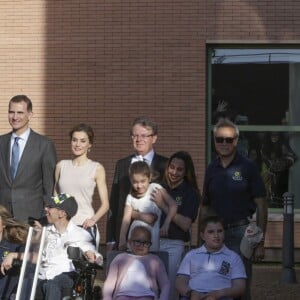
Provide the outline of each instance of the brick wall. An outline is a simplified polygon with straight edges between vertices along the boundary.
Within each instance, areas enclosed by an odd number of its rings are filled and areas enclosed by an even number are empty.
[[[233,1],[139,0],[88,0],[50,0],[17,0],[12,1],[0,1],[0,126],[3,133],[9,130],[6,113],[8,100],[15,94],[24,93],[33,99],[35,116],[32,127],[52,138],[56,143],[59,159],[70,158],[68,132],[72,126],[79,122],[87,122],[95,128],[96,138],[91,157],[103,163],[107,172],[107,181],[110,188],[115,161],[131,152],[131,144],[128,133],[130,123],[137,115],[148,115],[159,123],[159,137],[157,151],[167,156],[178,150],[188,150],[194,158],[200,187],[202,183],[205,165],[206,67],[206,42],[242,42],[261,43],[290,41],[299,39],[300,5],[295,1]],[[104,220],[101,224],[101,235],[105,234]],[[198,231],[194,230],[194,242]]]

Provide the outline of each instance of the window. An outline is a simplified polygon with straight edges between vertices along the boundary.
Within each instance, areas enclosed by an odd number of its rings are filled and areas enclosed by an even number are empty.
[[[211,47],[208,50],[208,118],[209,138],[210,142],[208,147],[209,161],[213,157],[212,128],[218,118],[224,116],[229,118],[237,124],[241,132],[238,149],[241,153],[256,161],[263,177],[267,189],[269,206],[274,209],[283,207],[282,194],[287,191],[292,192],[295,196],[295,207],[300,209],[300,184],[296,181],[300,176],[300,71],[300,49],[274,48],[270,49],[260,48],[253,49]]]

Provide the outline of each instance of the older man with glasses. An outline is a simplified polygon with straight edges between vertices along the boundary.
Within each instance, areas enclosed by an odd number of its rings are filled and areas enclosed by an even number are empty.
[[[152,172],[152,180],[159,183],[162,179],[165,168],[167,162],[167,158],[156,153],[154,147],[158,137],[158,127],[153,121],[146,117],[138,117],[133,121],[130,132],[130,136],[133,144],[134,152],[133,154],[119,160],[116,164],[113,182],[112,185],[110,197],[110,210],[106,229],[107,235],[107,250],[117,249],[118,245],[118,239],[120,235],[120,229],[122,221],[126,197],[130,191],[131,185],[128,172],[130,164],[136,161],[145,161],[150,165]],[[141,217],[137,211],[132,217],[138,219]]]
[[[264,239],[258,244],[254,250],[252,258],[248,259],[241,254],[240,249],[240,245],[246,229],[254,214],[256,213],[256,224],[265,234],[267,222],[267,205],[265,188],[258,169],[254,162],[237,152],[237,147],[239,135],[239,130],[237,126],[227,119],[220,119],[214,128],[214,138],[215,148],[218,155],[216,159],[210,163],[206,171],[203,192],[203,203],[201,211],[201,220],[205,215],[212,214],[217,214],[224,220],[225,238],[225,243],[228,247],[241,255],[244,262],[248,279],[246,296],[242,299],[251,299],[250,292],[250,283],[252,268],[251,260],[258,261],[264,258]]]

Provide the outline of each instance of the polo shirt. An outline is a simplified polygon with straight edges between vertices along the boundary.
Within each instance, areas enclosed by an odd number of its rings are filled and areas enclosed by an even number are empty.
[[[184,181],[181,184],[173,189],[171,189],[167,186],[164,186],[168,192],[175,201],[177,205],[177,213],[184,216],[190,218],[194,222],[197,217],[198,213],[198,209],[200,204],[200,193],[192,186],[188,182]],[[184,231],[177,225],[173,222],[171,222],[169,228],[168,235],[168,239],[175,239],[182,240],[186,242],[190,241],[190,233]],[[166,214],[162,213],[161,222],[161,226],[165,220]]]
[[[204,244],[199,248],[189,251],[183,259],[177,272],[177,275],[189,276],[189,285],[191,289],[203,293],[207,293],[213,291],[232,287],[232,280],[237,279],[246,279],[247,277],[245,271],[244,265],[239,255],[233,251],[229,249],[224,245],[218,252],[208,252]]]
[[[203,192],[203,204],[206,206],[210,206],[223,218],[225,223],[233,223],[245,218],[252,217],[252,216],[256,210],[256,205],[253,198],[265,197],[266,194],[264,185],[257,166],[253,161],[243,156],[237,152],[232,162],[225,168],[221,165],[220,159],[216,158],[207,168],[205,176]]]

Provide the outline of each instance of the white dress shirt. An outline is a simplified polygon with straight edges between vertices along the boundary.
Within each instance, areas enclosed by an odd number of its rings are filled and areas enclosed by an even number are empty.
[[[90,250],[95,252],[96,256],[102,256],[98,253],[96,253],[95,247],[92,242],[92,237],[89,232],[82,228],[76,225],[70,220],[65,232],[61,234],[56,229],[54,225],[48,225],[46,230],[46,238],[44,248],[42,253],[42,257],[40,269],[39,274],[39,279],[46,280],[52,279],[56,276],[64,272],[71,272],[75,270],[72,261],[68,257],[67,250],[68,246],[79,247],[84,252]]]
[[[10,154],[12,153],[12,148],[16,137],[18,137],[20,138],[18,142],[19,148],[19,160],[21,159],[23,152],[29,137],[30,133],[30,128],[28,128],[24,133],[19,136],[15,133],[13,132],[11,136],[10,149]],[[10,159],[11,159],[12,155],[10,155]]]

